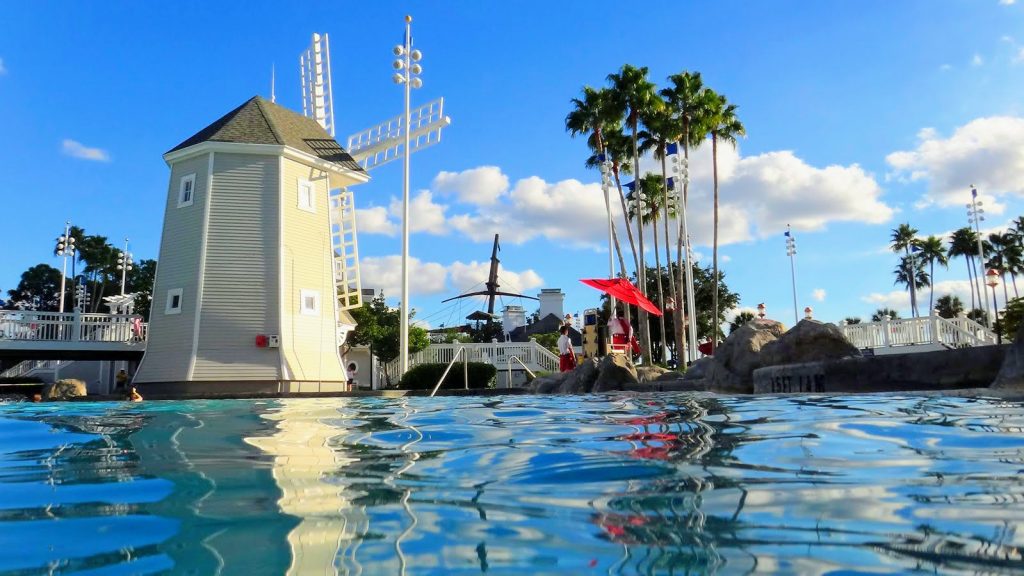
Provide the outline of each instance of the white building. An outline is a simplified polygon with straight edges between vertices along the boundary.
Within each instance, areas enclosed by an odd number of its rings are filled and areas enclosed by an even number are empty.
[[[341,390],[347,378],[338,353],[338,327],[353,324],[336,299],[329,191],[368,181],[366,173],[316,121],[255,96],[163,155],[171,171],[151,313],[147,351],[133,382],[148,390],[164,393],[213,392],[300,392]]]

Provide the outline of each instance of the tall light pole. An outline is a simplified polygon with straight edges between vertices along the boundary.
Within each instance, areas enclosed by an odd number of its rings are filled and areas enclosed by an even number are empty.
[[[410,118],[410,104],[411,88],[421,88],[423,82],[419,77],[422,71],[419,61],[422,57],[421,51],[412,49],[411,27],[412,17],[408,15],[405,18],[405,36],[403,45],[395,46],[393,53],[397,58],[392,65],[396,71],[392,78],[395,83],[404,85],[404,113],[402,125],[404,136],[403,163],[403,187],[401,280],[399,376],[404,375],[408,369],[408,351],[409,281],[408,277],[409,251],[409,191],[410,137],[411,133]]]
[[[792,291],[793,301],[794,325],[799,322],[798,315],[797,292],[795,273],[795,261],[796,249],[795,238],[792,236],[790,224],[787,224],[787,229],[785,233],[787,253],[790,259],[791,269]]]
[[[983,296],[983,290],[981,280],[981,271],[985,269],[985,264],[983,242],[980,230],[980,221],[985,220],[984,215],[983,202],[977,199],[977,189],[972,185],[971,190],[972,199],[970,204],[966,205],[968,209],[968,221],[975,229],[978,248],[979,266],[976,280],[978,284],[977,287],[986,311],[986,318],[989,329],[994,327],[988,308],[987,298]],[[993,310],[991,316],[994,316],[996,310]]]
[[[63,258],[60,294],[59,301],[59,312],[63,314],[64,310],[66,284],[67,260],[71,256],[73,263],[76,254],[75,238],[70,235],[70,221],[66,221],[64,234],[58,238],[56,249],[57,255]]]
[[[123,251],[119,252],[117,263],[117,269],[121,271],[121,296],[125,295],[126,275],[127,272],[133,270],[133,262],[131,253],[129,251],[129,239],[125,237],[125,246]]]
[[[610,193],[611,185],[611,164],[607,158],[607,154],[602,154],[600,169],[602,177],[602,188],[606,206],[608,231],[609,269],[609,279],[614,279],[615,277],[613,254],[614,248],[613,223],[611,211]],[[615,318],[615,311],[616,301],[614,296],[609,295],[609,319]]]
[[[695,309],[692,264],[692,254],[687,225],[686,198],[677,193],[679,221],[679,233],[683,241],[685,253],[685,267],[683,271],[684,276],[686,305],[685,310],[688,322],[689,334],[687,350],[687,360],[691,362],[696,360],[697,347],[696,314]],[[680,185],[680,191],[688,184],[688,159],[684,156],[679,154],[679,143],[674,143],[668,151],[673,152],[670,157],[673,171]]]

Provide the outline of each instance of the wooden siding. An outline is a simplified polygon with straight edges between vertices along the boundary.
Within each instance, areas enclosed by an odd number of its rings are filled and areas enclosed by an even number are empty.
[[[207,178],[209,163],[209,153],[186,159],[172,165],[165,207],[164,222],[153,295],[146,354],[135,380],[137,382],[182,381],[187,378],[191,357],[195,329],[194,325],[203,229],[207,195]],[[192,205],[178,208],[179,180],[192,172],[196,175]],[[182,308],[180,314],[165,314],[167,291],[176,288],[182,288]]]
[[[285,158],[282,196],[284,229],[283,234],[284,256],[281,319],[282,355],[292,378],[296,380],[345,382],[346,378],[338,356],[335,340],[336,324],[329,224],[328,180],[324,172]],[[310,181],[314,186],[316,202],[315,213],[298,208],[298,185],[301,180]],[[319,291],[320,295],[320,315],[314,316],[301,314],[300,293],[302,289]]]
[[[211,201],[197,351],[192,380],[255,380],[280,378],[280,357],[277,350],[255,347],[256,335],[278,334],[278,258],[277,253],[279,162],[276,156],[216,153],[214,162],[213,191]]]

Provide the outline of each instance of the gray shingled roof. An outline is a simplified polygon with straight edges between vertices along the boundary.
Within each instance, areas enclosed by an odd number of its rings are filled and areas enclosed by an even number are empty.
[[[354,171],[363,172],[363,168],[314,120],[259,97],[255,96],[169,151],[173,152],[207,141],[258,144],[285,145]]]

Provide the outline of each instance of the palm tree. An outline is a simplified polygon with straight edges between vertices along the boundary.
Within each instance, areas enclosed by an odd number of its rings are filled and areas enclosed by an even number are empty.
[[[964,306],[962,301],[956,295],[944,295],[937,300],[935,309],[938,310],[938,315],[941,317],[950,319],[956,317],[964,311]]]
[[[613,106],[625,120],[631,131],[635,179],[640,177],[638,145],[638,134],[640,119],[648,114],[651,108],[660,104],[654,85],[647,78],[648,70],[645,66],[639,68],[626,64],[616,73],[610,74],[607,78],[611,85]],[[647,313],[641,309],[640,314],[640,335],[643,362],[650,364],[650,330],[647,320]],[[638,231],[640,265],[638,269],[639,287],[641,291],[646,291],[646,266],[644,262],[644,239],[642,226]]]
[[[1004,293],[1004,303],[1009,301],[1006,279],[1006,273],[1011,271],[1015,265],[1019,265],[1020,255],[1017,249],[1018,243],[1012,234],[991,233],[987,239],[992,249],[986,249],[989,259],[986,265],[999,273]]]
[[[703,85],[700,73],[685,72],[667,77],[671,85],[659,93],[665,100],[679,129],[679,140],[683,150],[684,165],[688,171],[689,152],[691,147],[696,148],[703,142],[707,132],[705,127],[709,102],[709,94]],[[678,292],[681,296],[678,301],[680,310],[687,310],[682,301],[682,295],[691,294],[693,283],[693,273],[688,251],[689,246],[686,213],[688,198],[688,176],[684,175],[681,187],[682,194],[679,205],[680,212],[678,225],[676,263],[679,277],[673,282],[679,286]],[[683,326],[676,326],[676,342],[683,342]],[[689,303],[692,312],[696,317],[696,311],[693,303]],[[686,258],[685,269],[683,263],[684,253]],[[697,335],[691,335],[695,340]]]
[[[712,102],[708,117],[707,128],[712,140],[714,192],[713,227],[713,274],[717,279],[718,267],[719,194],[717,162],[718,142],[732,143],[735,147],[737,137],[745,135],[745,129],[736,115],[737,105],[729,104],[724,96],[718,95]],[[718,318],[718,312],[717,289],[714,293],[715,297],[713,304],[713,317]],[[715,349],[715,342],[712,340],[712,354]]]
[[[601,168],[600,157],[609,152],[606,148],[604,134],[605,128],[616,131],[621,135],[621,120],[612,106],[611,93],[608,88],[596,89],[584,85],[581,98],[572,98],[573,109],[567,114],[565,121],[566,129],[572,137],[579,135],[587,135],[589,146],[596,154],[587,159],[586,166]],[[616,228],[612,226],[613,243],[618,256],[622,276],[628,276]],[[626,229],[634,259],[636,265],[636,248],[631,229],[627,224]],[[610,205],[606,197],[606,209],[610,211]],[[625,214],[625,203],[623,198],[623,213]],[[619,186],[620,198],[622,195],[621,186]]]
[[[899,319],[899,315],[897,311],[892,309],[886,308],[879,308],[872,316],[872,322],[881,322],[885,317],[892,320]]]
[[[640,220],[641,227],[649,224],[654,231],[653,237],[656,262],[660,263],[660,252],[657,228],[659,213],[662,209],[664,180],[660,175],[649,173],[639,180],[639,184],[633,194],[640,197],[634,197],[634,207],[639,207],[639,218],[637,218],[638,212],[635,208],[630,211],[630,218]],[[659,264],[656,268],[656,285],[660,304],[663,310],[663,290],[661,269]],[[662,315],[659,319],[659,330],[660,342],[663,349],[667,342],[664,320]],[[665,361],[663,355],[659,353],[658,357]]]
[[[664,234],[667,270],[671,267],[671,256],[669,232],[670,210],[669,188],[666,162],[668,144],[677,139],[671,111],[665,103],[650,110],[648,117],[644,119],[645,130],[641,131],[639,150],[642,154],[652,150],[656,159],[661,159],[662,176],[659,180],[662,189],[651,192],[660,193],[661,198],[658,203],[662,211],[662,220]],[[657,249],[657,230],[656,225],[653,231],[656,241],[656,266],[658,282],[658,301],[660,309],[665,310],[663,287],[661,281],[661,264]],[[673,333],[678,335],[681,327],[680,314],[673,314]],[[673,302],[678,302],[677,297],[676,282],[668,281],[670,296]],[[663,343],[667,342],[665,335],[665,315],[659,317],[659,326]],[[677,337],[676,342],[682,341]]]
[[[749,322],[755,319],[754,313],[749,311],[743,311],[738,313],[729,326],[729,333],[732,333]]]
[[[977,234],[969,227],[963,227],[953,232],[950,238],[950,243],[947,256],[952,257],[960,256],[964,257],[967,265],[969,282],[971,289],[971,310],[984,300],[976,300],[975,295],[978,289],[977,282],[974,276],[974,257],[977,253]],[[979,298],[984,297],[979,294]]]
[[[910,266],[914,260],[911,253],[917,246],[917,241],[916,237],[918,230],[906,223],[901,225],[896,229],[892,230],[891,237],[891,250],[896,253],[904,251],[904,258],[901,259],[902,265],[907,267],[902,273],[904,278],[910,278]],[[907,283],[910,289],[912,318],[918,316],[916,296],[916,282],[912,283]],[[897,270],[897,275],[899,279],[899,273]],[[897,279],[897,283],[902,282]]]
[[[894,284],[901,284],[905,286],[911,286],[911,294],[915,293],[917,289],[924,288],[931,285],[931,278],[925,270],[925,262],[921,259],[916,259],[911,256],[904,256],[893,272],[896,277]]]
[[[944,245],[941,238],[931,235],[920,243],[920,256],[923,262],[929,263],[930,269],[929,277],[934,279],[934,267],[936,263],[948,269],[948,256]],[[934,310],[934,281],[931,286],[929,305],[929,311]]]
[[[853,325],[860,324],[863,320],[859,317],[845,317],[844,322],[848,325]]]

